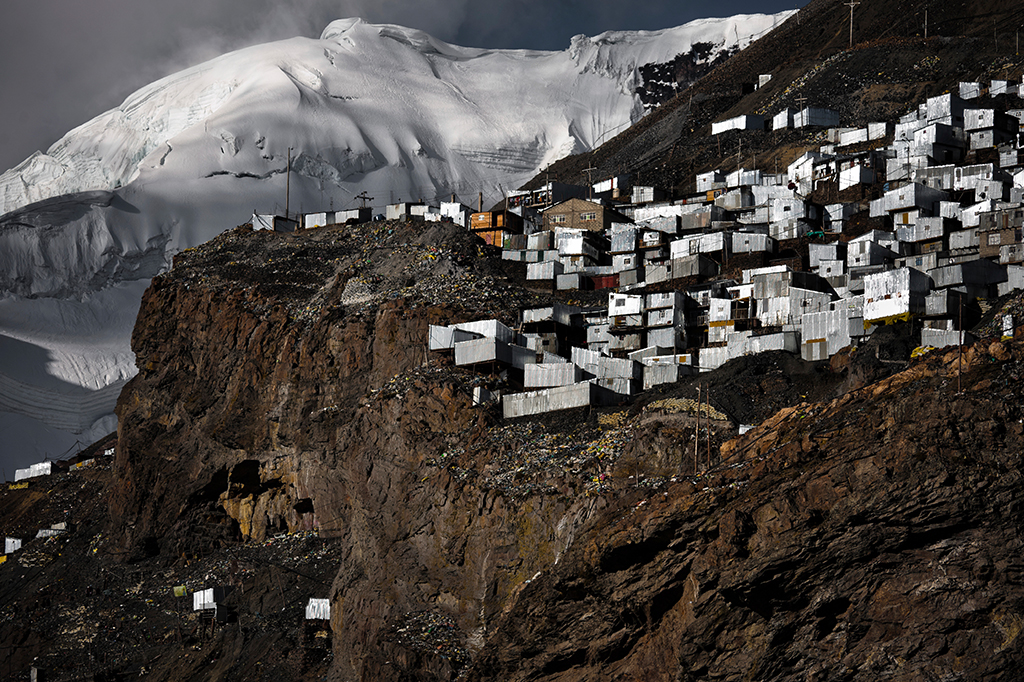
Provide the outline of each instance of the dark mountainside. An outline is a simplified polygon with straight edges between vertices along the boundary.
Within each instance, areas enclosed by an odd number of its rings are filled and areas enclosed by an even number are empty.
[[[784,168],[809,147],[808,133],[800,131],[731,131],[712,137],[710,123],[743,114],[763,114],[768,119],[784,107],[820,106],[840,112],[842,126],[862,126],[873,121],[892,121],[930,96],[956,90],[959,81],[1017,77],[1024,73],[1024,57],[1016,53],[1017,28],[1024,25],[1024,1],[945,2],[865,0],[854,8],[854,49],[849,48],[849,7],[831,0],[812,0],[794,16],[595,151],[557,161],[526,186],[540,187],[547,179],[578,183],[589,174],[595,179],[630,173],[633,183],[670,189],[678,198],[694,192],[694,174],[720,169],[725,173],[741,167],[769,172]],[[773,77],[763,88],[744,95],[744,83],[751,87],[762,73]],[[928,16],[928,38],[924,37],[925,12]]]
[[[963,352],[934,352],[912,361],[904,327],[880,328],[865,345],[816,364],[779,352],[739,358],[714,371],[645,393],[629,404],[504,421],[497,406],[473,406],[474,387],[503,388],[503,379],[456,368],[449,356],[426,352],[427,325],[495,317],[513,326],[521,308],[558,301],[600,305],[603,292],[547,292],[527,288],[524,269],[450,224],[378,222],[283,235],[239,227],[177,257],[173,270],[152,280],[132,338],[140,373],[121,394],[117,438],[95,448],[96,461],[0,490],[0,532],[26,542],[0,566],[0,677],[27,681],[33,664],[53,680],[705,680],[1018,680],[1024,612],[1021,541],[1022,343],[1002,342],[992,322],[1003,308],[1024,309],[1024,294],[998,301],[977,326],[981,340]],[[889,86],[859,89],[829,105],[864,108],[866,120],[889,116],[956,80],[996,72],[984,49],[984,25],[1008,16],[1005,4],[930,7],[932,27],[970,27],[968,38],[905,39],[917,5],[869,2],[856,9],[878,39],[853,51],[887,50]],[[729,60],[697,85],[709,107],[694,139],[665,133],[668,120],[683,128],[683,94],[596,155],[649,148],[652,170],[672,147],[710,150],[715,141],[700,138],[710,120],[746,109],[729,73],[775,73],[762,106],[845,44],[847,7],[813,2],[800,15],[808,44],[768,42]],[[226,594],[215,618],[191,610],[194,591],[222,587]],[[801,153],[805,139],[763,134],[782,156]],[[331,621],[304,620],[309,598],[330,599]],[[697,382],[710,386],[713,410],[694,419]],[[831,83],[846,69],[836,58],[805,81]],[[63,522],[68,529],[55,537],[28,539]],[[918,78],[917,63],[949,71]],[[760,424],[740,437],[738,424]]]
[[[879,331],[868,345],[828,363],[809,364],[782,352],[744,357],[699,378],[711,387],[713,411],[695,443],[694,378],[649,392],[630,405],[505,422],[495,408],[471,406],[471,388],[500,386],[500,379],[472,374],[424,351],[426,324],[492,315],[509,319],[520,306],[545,303],[551,296],[520,287],[521,274],[453,226],[377,223],[280,235],[239,228],[183,255],[148,291],[133,341],[141,372],[121,396],[115,456],[0,493],[0,514],[7,536],[29,538],[37,529],[67,522],[67,534],[29,541],[0,568],[4,602],[0,667],[7,679],[26,679],[33,660],[53,680],[145,678],[150,680],[771,679],[1012,679],[1023,654],[1017,636],[1024,624],[1020,542],[1021,344],[983,341],[966,351],[960,393],[956,352],[896,364],[878,361],[908,351],[897,326]],[[212,586],[229,590],[220,619],[204,619],[191,610],[191,592]],[[331,622],[303,620],[309,597],[331,599]],[[737,440],[736,422],[765,423]]]

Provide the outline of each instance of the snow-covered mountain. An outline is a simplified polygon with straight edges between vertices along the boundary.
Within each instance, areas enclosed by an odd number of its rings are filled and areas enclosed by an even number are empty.
[[[176,253],[248,220],[251,213],[284,210],[287,157],[292,156],[291,209],[312,211],[357,205],[353,197],[365,190],[378,206],[401,200],[430,200],[456,194],[473,204],[479,191],[491,202],[562,156],[593,148],[643,116],[641,67],[669,62],[699,43],[702,60],[744,46],[788,17],[788,13],[701,20],[663,31],[610,32],[591,38],[577,35],[563,52],[488,50],[450,45],[417,30],[350,19],[331,22],[319,40],[299,38],[243,49],[170,76],[132,94],[122,105],[72,130],[45,153],[37,153],[0,177],[0,431],[9,435],[0,446],[0,459],[10,467],[61,454],[77,440],[84,442],[113,429],[112,407],[119,389],[135,372],[128,341],[142,290]]]

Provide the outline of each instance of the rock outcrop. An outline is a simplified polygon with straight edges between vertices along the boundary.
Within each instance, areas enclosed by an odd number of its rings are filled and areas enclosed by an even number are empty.
[[[0,493],[0,524],[17,538],[65,522],[65,534],[32,542],[7,562],[3,630],[18,646],[0,654],[0,667],[22,670],[32,659],[64,680],[96,675],[153,679],[516,680],[738,680],[1013,679],[1022,661],[1021,482],[1023,345],[995,341],[900,364],[885,354],[899,347],[899,329],[889,330],[836,363],[807,364],[778,352],[732,361],[718,370],[647,392],[631,405],[561,412],[530,420],[501,421],[497,408],[472,405],[473,387],[500,388],[501,377],[472,374],[424,351],[427,325],[495,316],[511,324],[519,308],[551,300],[527,289],[458,228],[384,223],[283,235],[236,230],[184,255],[148,291],[133,340],[141,370],[120,397],[118,442],[111,470],[71,471]],[[218,586],[227,591],[217,622],[189,610],[177,595]],[[330,621],[304,621],[303,608],[310,597],[329,599]],[[713,396],[696,424],[695,383]],[[737,438],[736,423],[761,423]]]
[[[1015,679],[1024,656],[1020,635],[1024,621],[1020,527],[1024,514],[1020,503],[1022,427],[1020,374],[1024,365],[1024,347],[998,343],[974,346],[964,356],[962,378],[956,351],[926,359],[902,373],[829,402],[790,407],[722,450],[732,465],[719,470],[696,489],[684,482],[653,496],[626,501],[607,511],[557,566],[531,583],[489,640],[469,678],[477,680],[702,680],[838,680]]]
[[[444,450],[479,437],[492,424],[488,411],[472,408],[471,374],[445,366],[425,367],[427,325],[450,323],[467,311],[436,303],[445,296],[480,297],[478,305],[495,304],[486,287],[503,285],[488,274],[475,283],[449,280],[476,276],[461,267],[459,248],[476,249],[466,231],[451,227],[426,245],[414,225],[389,224],[372,234],[364,227],[290,236],[236,232],[180,257],[173,271],[156,279],[146,295],[133,340],[140,371],[119,401],[119,437],[111,515],[127,556],[189,556],[228,541],[262,541],[277,533],[314,529],[340,546],[342,558],[331,590],[335,664],[343,678],[401,679],[410,669],[431,668],[440,680],[453,675],[461,657],[446,655],[441,663],[388,639],[415,613],[432,610],[452,617],[459,631],[454,649],[478,646],[515,591],[530,577],[550,566],[601,501],[556,494],[514,500],[432,464]],[[372,293],[353,305],[344,303],[355,282]],[[408,295],[393,299],[397,287]]]

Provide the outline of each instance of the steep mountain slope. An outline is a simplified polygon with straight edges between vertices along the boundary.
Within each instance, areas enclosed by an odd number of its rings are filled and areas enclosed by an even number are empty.
[[[1024,658],[1020,538],[1022,469],[1018,453],[1024,437],[1019,396],[1024,349],[1018,344],[974,344],[961,363],[956,351],[930,358],[893,377],[832,401],[791,407],[723,449],[728,465],[697,481],[676,484],[656,494],[623,501],[600,516],[557,566],[529,584],[490,638],[468,679],[478,680],[740,680],[1017,679]]]
[[[794,131],[774,133],[735,130],[713,138],[710,134],[710,123],[741,114],[775,114],[784,107],[818,106],[840,111],[842,126],[861,126],[871,121],[891,121],[927,97],[956,89],[959,81],[1019,77],[1024,73],[1024,59],[1016,53],[1016,28],[1024,21],[1024,2],[932,3],[925,0],[905,0],[897,3],[865,0],[854,8],[854,48],[849,49],[849,7],[831,2],[812,0],[783,24],[679,94],[636,125],[591,152],[563,159],[527,184],[536,187],[548,177],[577,182],[584,168],[594,167],[593,176],[632,174],[639,184],[660,186],[680,196],[693,191],[695,174],[718,168],[727,172],[740,166],[768,171],[783,167],[812,145]],[[754,92],[744,92],[743,84],[755,84],[763,73],[773,78]],[[928,24],[927,39],[924,28],[926,13]]]
[[[2,590],[0,670],[25,677],[33,661],[57,681],[87,678],[416,680],[491,679],[1011,679],[1021,662],[1020,500],[1024,345],[982,341],[963,355],[932,353],[885,380],[846,392],[844,372],[780,354],[738,359],[699,379],[729,396],[728,411],[771,418],[741,438],[729,420],[703,421],[700,433],[682,398],[693,395],[693,382],[666,387],[630,406],[583,410],[508,423],[493,408],[472,405],[473,387],[500,388],[500,377],[474,374],[423,350],[427,324],[490,316],[511,320],[519,306],[551,302],[517,285],[516,266],[483,253],[463,229],[393,222],[288,235],[233,230],[185,254],[147,290],[133,340],[140,371],[121,394],[115,455],[92,469],[72,470],[0,491],[0,533],[26,541],[0,568]],[[192,612],[190,595],[211,587],[225,587],[223,623]],[[330,600],[331,620],[306,622],[303,608],[310,597]],[[28,539],[60,522],[68,531],[53,538]]]
[[[474,205],[479,191],[493,199],[504,188],[514,187],[560,156],[589,148],[639,119],[655,94],[640,92],[642,67],[688,56],[694,66],[706,65],[744,45],[784,17],[754,15],[694,22],[678,28],[647,32],[611,32],[592,38],[577,36],[565,52],[464,49],[402,27],[345,20],[332,23],[318,40],[296,39],[241,50],[168,77],[131,95],[121,106],[73,130],[44,154],[37,154],[0,177],[0,297],[0,423],[26,436],[0,445],[0,459],[11,470],[109,432],[115,391],[134,373],[127,341],[142,288],[180,250],[206,241],[224,229],[247,221],[252,211],[315,210],[356,206],[355,195],[369,191],[378,207],[391,201],[444,198],[455,192]],[[59,315],[38,314],[36,304],[60,311]],[[284,195],[291,155],[290,202]],[[34,406],[48,402],[59,406],[51,413]]]
[[[671,30],[609,33],[590,38],[578,35],[564,52],[489,50],[451,46],[424,33],[395,25],[373,25],[354,19],[336,21],[326,28],[319,40],[294,39],[241,50],[165,78],[133,94],[123,104],[70,132],[45,154],[36,154],[0,177],[0,215],[42,199],[89,190],[113,190],[139,179],[145,183],[229,174],[258,179],[282,173],[288,146],[294,148],[296,174],[341,202],[361,190],[409,199],[483,190],[492,195],[499,184],[514,184],[562,155],[589,148],[603,133],[640,119],[638,68],[692,54],[694,43],[701,47],[694,63],[706,63],[740,48],[784,18],[758,15],[699,20]]]

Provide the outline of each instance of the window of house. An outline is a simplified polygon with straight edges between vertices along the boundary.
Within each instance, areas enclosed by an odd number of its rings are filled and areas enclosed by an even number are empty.
[[[566,221],[566,215],[551,215],[551,223],[556,224],[564,224]]]
[[[988,245],[998,245],[1000,242],[1000,233],[990,233],[988,236]]]
[[[580,214],[580,219],[583,221],[589,221],[596,220],[597,216],[596,212],[584,212]]]

